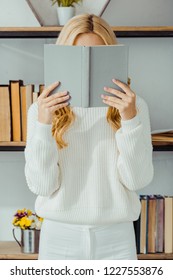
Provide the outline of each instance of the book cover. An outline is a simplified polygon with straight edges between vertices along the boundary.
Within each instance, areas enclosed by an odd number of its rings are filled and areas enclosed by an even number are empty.
[[[29,108],[33,101],[33,96],[34,86],[30,84],[29,85],[25,85],[20,87],[20,91],[21,105],[21,117],[22,135],[22,141],[26,142],[27,124],[27,113]]]
[[[19,80],[16,81],[12,80],[10,82],[10,91],[11,103],[12,121],[12,141],[21,141],[21,119],[20,102],[20,86],[23,85],[23,81]]]
[[[173,253],[173,197],[171,196],[165,196],[165,213],[164,234],[164,252],[167,253]]]
[[[50,44],[46,44],[44,47],[44,79],[45,87],[57,81],[61,81],[60,85],[54,92],[67,90],[71,96],[70,105],[78,107],[104,107],[105,105],[102,100],[101,94],[108,94],[103,90],[104,86],[115,88],[121,90],[112,81],[113,78],[117,79],[127,84],[128,76],[128,47],[123,45],[99,46],[86,47],[84,46],[62,46]]]
[[[11,141],[11,120],[10,103],[9,86],[7,85],[1,85],[0,88],[0,141]]]

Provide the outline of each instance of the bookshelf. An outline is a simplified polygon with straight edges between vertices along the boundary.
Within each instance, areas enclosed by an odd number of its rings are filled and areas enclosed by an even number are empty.
[[[24,142],[0,142],[0,151],[24,151],[26,143]],[[168,143],[164,144],[164,146],[162,142],[157,142],[156,144],[153,140],[153,151],[173,151],[173,145],[172,141],[171,143],[166,142]]]
[[[62,29],[62,26],[46,26],[42,27],[0,27],[0,39],[13,39],[19,38],[23,39],[28,38],[28,39],[33,38],[37,39],[42,38],[56,38],[59,34]],[[112,29],[115,33],[117,37],[121,37],[125,38],[132,37],[173,37],[173,26],[112,26]],[[0,142],[0,151],[23,151],[25,147],[25,142]],[[156,141],[153,138],[153,151],[173,151],[173,138],[171,138],[165,143],[161,140]]]
[[[33,39],[48,38],[57,38],[63,26],[47,26],[45,27],[0,27],[0,39],[28,39],[35,38]],[[113,26],[112,29],[115,33],[117,37],[127,38],[134,37],[146,38],[149,37],[173,37],[173,26],[125,26]],[[23,260],[36,260],[39,256],[36,254],[23,254],[20,252],[20,248],[15,241],[0,241],[0,259]],[[24,151],[25,146],[26,142],[0,142],[0,151]],[[138,254],[138,260],[173,260],[173,254],[155,253],[151,254]],[[173,151],[173,138],[166,142],[153,139],[153,151]]]
[[[10,27],[6,28],[4,27],[0,27],[0,38],[32,38],[56,38],[60,32],[62,28],[62,26],[48,26],[46,27]],[[117,37],[173,37],[173,26],[139,26],[141,27],[133,26],[113,26],[112,29],[116,34]]]

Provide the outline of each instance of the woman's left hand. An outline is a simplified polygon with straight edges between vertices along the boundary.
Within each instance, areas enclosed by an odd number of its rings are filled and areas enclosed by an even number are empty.
[[[113,96],[101,95],[103,102],[108,105],[114,107],[118,109],[122,120],[127,120],[131,119],[135,117],[137,113],[136,106],[136,96],[134,92],[132,91],[128,85],[123,83],[118,80],[113,79],[112,81],[119,87],[124,91],[124,93],[115,89],[107,87],[104,87],[104,90],[109,93],[110,93],[116,96]]]

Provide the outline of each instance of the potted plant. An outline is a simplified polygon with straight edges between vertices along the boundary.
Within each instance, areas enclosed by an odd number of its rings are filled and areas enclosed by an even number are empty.
[[[57,11],[59,22],[60,25],[64,25],[67,21],[75,15],[75,4],[78,4],[83,1],[81,0],[51,0],[52,4],[53,5],[58,4]]]
[[[12,224],[20,229],[21,229],[21,242],[19,242],[15,235],[15,227],[13,230],[13,236],[14,238],[21,248],[22,253],[38,253],[39,246],[39,242],[40,230],[43,219],[37,215],[29,209],[23,208],[25,209],[20,209],[15,213],[14,218],[12,222]]]

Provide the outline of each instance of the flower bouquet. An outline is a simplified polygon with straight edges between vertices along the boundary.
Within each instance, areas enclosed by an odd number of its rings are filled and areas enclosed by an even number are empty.
[[[39,217],[36,213],[33,212],[29,209],[23,208],[25,209],[17,210],[17,211],[14,216],[13,222],[12,222],[14,226],[20,227],[20,228],[24,230],[29,229],[35,229],[40,230],[43,219],[44,218]]]
[[[14,238],[21,248],[22,253],[38,253],[39,247],[39,241],[40,231],[43,219],[29,209],[23,208],[25,209],[19,209],[15,214],[12,223],[15,227],[17,227],[21,229],[21,242],[19,242],[15,235],[15,229],[13,229],[13,236]]]

